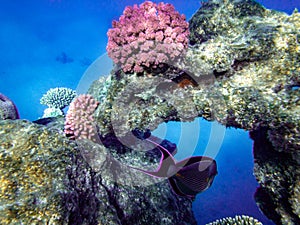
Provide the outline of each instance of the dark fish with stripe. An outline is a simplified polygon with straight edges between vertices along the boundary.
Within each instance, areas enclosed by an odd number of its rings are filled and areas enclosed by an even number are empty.
[[[145,139],[158,147],[162,154],[159,165],[158,169],[155,171],[148,171],[137,168],[133,168],[151,176],[163,178],[164,177],[168,178],[169,183],[173,190],[177,195],[191,197],[195,197],[195,195],[206,190],[211,186],[215,176],[217,175],[217,165],[215,160],[211,158],[203,156],[195,156],[176,162],[173,156],[167,149],[153,141],[149,139]]]

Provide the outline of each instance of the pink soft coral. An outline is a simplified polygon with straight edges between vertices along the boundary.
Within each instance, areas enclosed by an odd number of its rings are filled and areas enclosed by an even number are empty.
[[[126,7],[122,15],[119,20],[112,23],[113,28],[108,30],[108,39],[107,50],[108,54],[116,64],[121,66],[124,72],[143,72],[144,69],[152,67],[155,68],[160,64],[165,63],[172,63],[188,46],[188,37],[189,33],[188,28],[188,24],[184,15],[181,15],[175,10],[173,5],[162,3],[156,4],[150,1],[147,1],[138,6],[136,5]]]
[[[90,95],[83,94],[85,95],[80,95],[71,103],[66,116],[65,127],[65,133],[72,138],[79,139],[89,139],[96,142],[97,138],[97,131],[94,119],[93,114],[98,106],[99,102],[98,102]]]

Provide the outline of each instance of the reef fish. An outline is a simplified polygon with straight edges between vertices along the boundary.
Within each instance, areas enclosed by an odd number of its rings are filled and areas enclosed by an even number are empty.
[[[148,171],[138,168],[134,168],[144,173],[154,177],[167,178],[170,185],[175,194],[180,196],[193,197],[197,194],[206,190],[211,186],[215,176],[217,175],[217,165],[215,160],[211,158],[203,156],[193,156],[177,162],[176,161],[171,153],[165,148],[159,144],[149,139],[144,139],[158,147],[162,154],[159,165],[158,169],[155,171]]]

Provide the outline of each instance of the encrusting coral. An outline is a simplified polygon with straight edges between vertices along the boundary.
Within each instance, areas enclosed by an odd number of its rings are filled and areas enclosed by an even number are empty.
[[[4,120],[0,122],[0,136],[1,138],[0,147],[0,218],[1,224],[61,224],[64,212],[61,205],[63,193],[68,191],[64,183],[67,178],[66,169],[71,163],[70,152],[75,153],[74,146],[68,139],[64,137],[56,131],[50,131],[46,127],[23,120]]]

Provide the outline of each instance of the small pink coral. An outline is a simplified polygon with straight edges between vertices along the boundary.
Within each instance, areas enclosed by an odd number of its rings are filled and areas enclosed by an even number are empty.
[[[108,39],[107,50],[108,54],[117,65],[121,66],[124,72],[141,72],[146,68],[156,68],[159,64],[170,63],[182,54],[188,46],[188,34],[189,36],[188,23],[184,15],[180,15],[175,9],[173,5],[162,3],[156,4],[150,1],[146,1],[138,6],[136,5],[126,7],[119,20],[112,23],[113,28],[108,30]],[[149,56],[145,58],[145,52]]]
[[[98,106],[99,102],[94,99],[91,95],[84,94],[78,96],[70,105],[69,109],[66,116],[65,127],[65,133],[72,138],[77,139],[89,139],[96,142],[97,138],[97,130],[93,115],[93,114]]]

